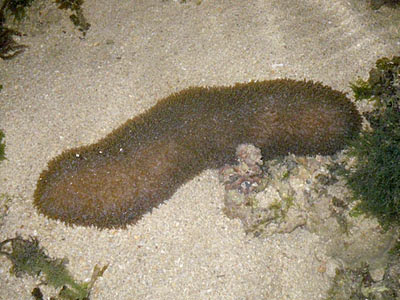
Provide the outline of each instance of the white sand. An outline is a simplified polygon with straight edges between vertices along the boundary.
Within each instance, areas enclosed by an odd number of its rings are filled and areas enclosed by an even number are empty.
[[[202,85],[225,85],[257,79],[261,80],[285,77],[317,80],[340,90],[349,91],[349,82],[360,76],[366,77],[378,57],[397,55],[400,43],[398,11],[383,7],[377,13],[366,9],[365,1],[325,0],[277,1],[268,0],[242,1],[227,0],[219,1],[203,0],[199,6],[193,1],[183,5],[174,1],[148,0],[127,1],[107,0],[86,0],[83,9],[91,27],[85,39],[72,25],[66,13],[48,6],[40,13],[33,13],[32,27],[28,21],[23,30],[28,34],[20,41],[30,46],[26,52],[10,61],[0,61],[0,82],[4,87],[0,94],[0,126],[6,134],[6,153],[8,160],[0,164],[0,193],[9,193],[14,199],[4,224],[0,229],[0,241],[18,234],[37,236],[52,257],[68,257],[70,269],[79,280],[89,279],[95,264],[111,264],[103,277],[96,282],[91,299],[294,299],[298,300],[323,299],[330,282],[317,258],[324,254],[324,244],[315,236],[300,229],[289,235],[281,235],[265,240],[251,239],[245,236],[239,221],[227,219],[222,212],[223,187],[218,183],[215,171],[206,171],[184,186],[165,204],[126,230],[98,230],[80,227],[72,228],[38,215],[32,204],[32,196],[38,176],[51,158],[69,148],[94,142],[130,118],[155,104],[158,99],[189,86]],[[37,282],[29,277],[21,279],[9,275],[10,262],[0,256],[0,299],[30,299],[30,292]]]

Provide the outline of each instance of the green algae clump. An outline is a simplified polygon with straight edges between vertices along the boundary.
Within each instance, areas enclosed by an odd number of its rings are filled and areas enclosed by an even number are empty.
[[[107,267],[100,268],[96,266],[93,273],[91,282],[81,283],[75,281],[66,267],[67,259],[54,259],[48,256],[45,250],[39,246],[39,242],[36,238],[24,239],[19,235],[14,238],[8,239],[0,242],[0,255],[6,256],[12,263],[11,273],[19,277],[25,274],[32,276],[40,276],[44,283],[51,285],[57,289],[61,289],[58,295],[60,299],[75,300],[82,300],[89,299],[90,291],[97,278],[102,276]],[[38,292],[36,287],[36,294]]]
[[[4,144],[3,139],[5,136],[4,132],[1,129],[0,132],[0,161],[4,160],[6,158],[5,155],[5,142]]]
[[[385,227],[393,225],[400,225],[400,57],[393,57],[392,59],[384,58],[378,60],[375,67],[370,72],[368,81],[358,80],[352,87],[357,100],[366,99],[375,105],[373,110],[364,114],[372,129],[363,131],[359,139],[352,141],[349,154],[357,159],[357,163],[354,169],[346,173],[348,184],[354,192],[354,199],[361,199],[354,212],[363,212],[378,218],[381,224]]]

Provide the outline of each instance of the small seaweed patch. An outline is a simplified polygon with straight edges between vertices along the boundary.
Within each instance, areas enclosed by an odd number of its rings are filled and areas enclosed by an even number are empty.
[[[369,0],[369,6],[374,10],[378,10],[383,6],[385,5],[392,8],[398,8],[400,4],[400,1],[398,0]]]
[[[5,142],[4,144],[3,139],[5,136],[4,132],[1,129],[0,132],[0,161],[4,160],[6,158],[5,155]]]
[[[13,16],[15,21],[20,21],[25,17],[26,13],[26,8],[30,6],[33,2],[35,0],[5,0],[3,3],[1,10],[2,10],[3,14],[9,14]]]
[[[363,263],[359,268],[351,268],[343,267],[336,270],[336,274],[329,290],[328,291],[326,300],[345,300],[349,299],[354,300],[391,300],[400,299],[400,240],[399,239],[389,251],[389,258],[384,266],[383,265],[377,274],[377,269],[373,270],[371,268],[367,263]]]
[[[0,24],[0,58],[6,60],[10,59],[23,52],[27,47],[27,46],[19,44],[15,41],[13,37],[16,36],[21,36],[21,33],[15,30],[4,27]]]
[[[67,10],[68,9],[72,11],[70,18],[73,23],[83,34],[85,36],[91,25],[86,21],[86,19],[83,14],[81,6],[82,5],[84,1],[82,0],[56,0],[56,3],[59,5],[58,8]]]
[[[353,214],[363,213],[377,217],[380,223],[386,228],[392,225],[400,225],[400,57],[394,57],[393,59],[383,58],[376,61],[376,68],[372,69],[368,80],[364,81],[360,79],[351,86],[354,92],[356,100],[366,99],[374,104],[374,110],[363,114],[368,121],[372,130],[364,130],[358,139],[351,144],[349,155],[356,158],[356,164],[353,169],[345,173],[348,185],[354,191],[354,199],[361,199]]]
[[[374,280],[371,274],[371,270],[368,264],[364,264],[358,268],[354,269],[348,268],[341,268],[336,270],[336,274],[331,286],[328,291],[326,300],[391,300],[400,299],[400,283],[398,279],[400,274],[399,261],[398,259],[393,262],[393,261],[388,264],[381,280]]]
[[[13,58],[24,51],[27,47],[26,45],[18,44],[14,39],[15,36],[19,36],[23,35],[19,31],[6,27],[5,23],[9,16],[13,17],[15,21],[20,22],[26,15],[26,9],[31,6],[34,0],[4,0],[0,7],[0,58],[5,60]],[[59,9],[70,10],[72,11],[70,18],[73,23],[83,34],[85,36],[90,27],[90,26],[83,14],[81,6],[83,4],[83,0],[56,0]]]
[[[19,44],[14,40],[14,36],[21,36],[21,32],[9,28],[5,26],[6,16],[10,15],[14,17],[14,21],[21,21],[25,16],[26,12],[26,8],[32,4],[33,0],[4,0],[0,8],[0,58],[5,60],[10,59],[23,52],[27,46]]]
[[[7,215],[12,201],[12,199],[10,195],[6,193],[0,193],[0,227],[3,225],[4,219]]]
[[[91,281],[87,283],[80,282],[76,282],[66,267],[67,259],[54,259],[48,256],[45,250],[39,246],[39,241],[35,238],[24,239],[18,235],[14,238],[8,239],[0,243],[0,255],[5,255],[12,263],[11,273],[18,277],[27,274],[31,276],[39,276],[43,283],[50,285],[57,289],[61,289],[58,295],[58,299],[77,300],[89,299],[90,292],[96,280],[103,275],[108,266],[100,268],[96,265],[92,275]],[[41,292],[39,286],[32,291],[32,295],[38,299],[40,299]]]

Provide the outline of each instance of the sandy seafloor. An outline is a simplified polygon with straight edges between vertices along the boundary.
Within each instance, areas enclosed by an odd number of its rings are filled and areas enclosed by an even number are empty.
[[[180,188],[168,202],[144,217],[139,223],[124,230],[99,230],[81,227],[73,228],[38,215],[32,204],[32,197],[38,177],[50,159],[68,148],[93,143],[124,122],[155,104],[158,99],[189,86],[206,85],[228,85],[239,82],[287,77],[320,81],[337,89],[349,92],[349,82],[360,76],[365,78],[378,57],[397,55],[400,47],[399,12],[383,6],[379,11],[368,10],[365,1],[325,0],[280,1],[262,0],[247,1],[219,0],[188,1],[185,5],[175,1],[147,0],[85,0],[83,8],[91,27],[85,38],[74,28],[66,13],[47,3],[40,11],[32,8],[30,18],[20,28],[26,35],[19,40],[30,47],[14,60],[0,61],[0,82],[3,86],[0,96],[0,126],[6,134],[6,160],[0,164],[0,192],[10,194],[13,199],[0,231],[0,241],[18,234],[36,236],[52,257],[68,257],[70,271],[80,280],[88,280],[95,264],[109,264],[109,268],[94,286],[90,299],[289,299],[304,300],[323,299],[331,282],[316,258],[324,253],[324,244],[318,237],[302,229],[267,239],[253,239],[245,235],[239,220],[230,220],[222,213],[224,187],[218,183],[216,170],[208,170]],[[10,262],[0,256],[0,299],[30,299],[30,292],[38,282],[28,277],[18,278],[9,275]]]

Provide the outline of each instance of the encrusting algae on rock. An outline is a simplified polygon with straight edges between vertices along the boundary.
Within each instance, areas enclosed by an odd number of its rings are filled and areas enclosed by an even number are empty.
[[[34,203],[40,212],[50,218],[60,220],[69,225],[95,226],[99,228],[120,228],[135,223],[145,214],[172,196],[181,185],[208,168],[219,168],[234,161],[236,148],[241,144],[252,144],[261,149],[264,160],[291,153],[296,154],[332,154],[344,147],[348,140],[357,135],[361,126],[361,118],[354,105],[340,92],[318,83],[285,79],[245,83],[227,87],[192,87],[164,98],[146,112],[128,121],[95,144],[68,150],[49,162],[48,167],[40,176],[34,196]]]

